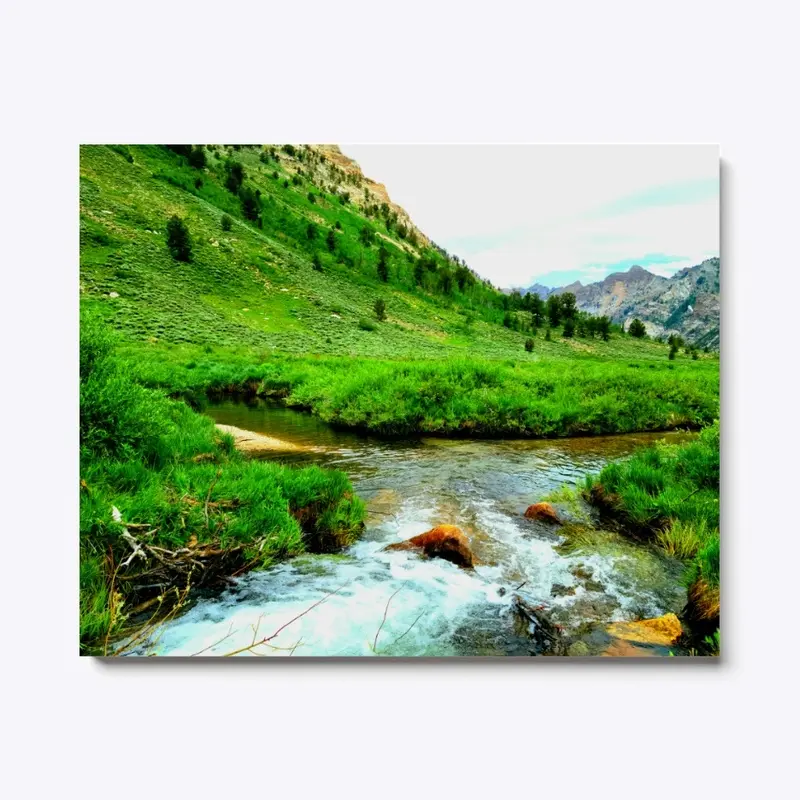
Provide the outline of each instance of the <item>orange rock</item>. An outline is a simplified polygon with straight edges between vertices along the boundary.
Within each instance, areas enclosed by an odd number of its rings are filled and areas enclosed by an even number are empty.
[[[530,506],[526,509],[524,516],[529,519],[533,519],[558,524],[561,522],[554,507],[549,503],[545,502],[541,502]]]
[[[383,549],[389,551],[422,550],[427,556],[442,558],[463,567],[472,568],[474,564],[474,557],[467,539],[463,532],[457,527],[452,525],[442,525],[402,542],[389,545]]]
[[[673,612],[660,617],[632,622],[611,623],[606,630],[608,634],[617,639],[636,644],[667,646],[673,645],[680,636],[682,632],[681,624],[677,616]]]

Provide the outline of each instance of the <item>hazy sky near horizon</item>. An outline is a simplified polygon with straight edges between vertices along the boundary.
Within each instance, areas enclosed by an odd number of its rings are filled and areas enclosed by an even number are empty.
[[[719,151],[717,145],[341,145],[343,152],[358,162],[366,176],[386,185],[391,199],[406,209],[418,227],[439,245],[467,260],[468,265],[498,286],[528,286],[537,281],[552,286],[601,280],[608,274],[638,264],[664,277],[719,253]]]

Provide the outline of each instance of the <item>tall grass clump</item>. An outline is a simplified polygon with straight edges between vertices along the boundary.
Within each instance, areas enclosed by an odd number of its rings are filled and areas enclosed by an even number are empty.
[[[365,508],[343,473],[317,467],[293,468],[270,462],[247,461],[234,450],[232,437],[220,434],[211,420],[157,391],[137,384],[114,352],[114,339],[99,318],[82,311],[80,353],[80,639],[82,652],[97,652],[101,641],[121,632],[143,606],[162,607],[171,591],[187,590],[189,586],[212,585],[234,571],[266,566],[305,551],[328,552],[352,543],[361,529]],[[136,557],[133,541],[143,552]]]

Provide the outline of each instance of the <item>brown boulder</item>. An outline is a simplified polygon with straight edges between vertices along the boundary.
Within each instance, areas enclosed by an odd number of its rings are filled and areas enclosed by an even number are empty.
[[[387,545],[384,549],[390,551],[421,550],[426,556],[442,558],[463,567],[472,568],[474,564],[474,557],[467,539],[463,532],[457,527],[452,525],[440,525],[424,533],[399,543]]]
[[[526,518],[543,521],[555,524],[560,524],[561,522],[554,507],[549,503],[545,502],[541,502],[532,505],[527,508],[524,515]]]

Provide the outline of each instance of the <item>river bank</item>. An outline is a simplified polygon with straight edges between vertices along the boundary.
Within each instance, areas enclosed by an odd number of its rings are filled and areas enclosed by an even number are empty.
[[[675,364],[664,359],[643,359],[626,362],[585,357],[541,360],[535,357],[491,361],[466,357],[437,360],[376,359],[347,357],[292,356],[270,353],[216,351],[210,354],[199,348],[169,348],[153,345],[130,350],[129,368],[139,381],[202,407],[209,401],[231,396],[274,398],[286,406],[310,412],[334,426],[386,437],[421,435],[481,438],[545,438],[701,428],[718,417],[718,361],[710,360]]]

